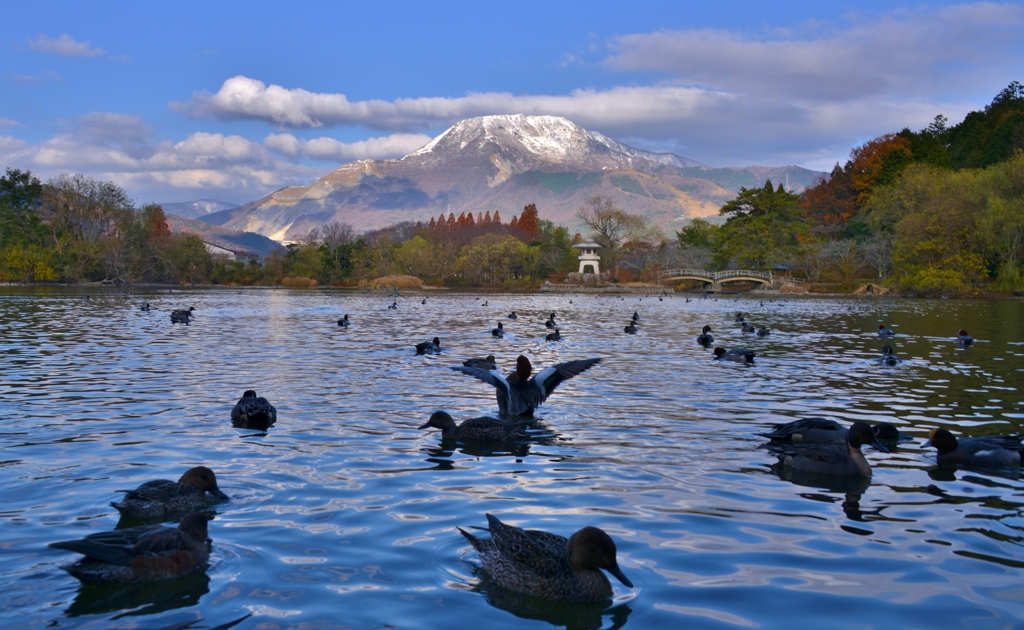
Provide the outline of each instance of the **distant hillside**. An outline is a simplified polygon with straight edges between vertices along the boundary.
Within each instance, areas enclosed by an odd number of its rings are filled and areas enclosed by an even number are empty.
[[[158,204],[163,208],[165,214],[173,214],[190,219],[200,218],[212,213],[238,207],[238,204],[229,203],[211,199],[202,199],[186,202],[176,202],[162,203]]]
[[[332,220],[346,222],[362,232],[405,221],[425,221],[443,214],[499,212],[507,219],[519,213],[526,204],[535,203],[542,218],[573,227],[577,210],[590,197],[602,194],[627,211],[642,214],[660,228],[678,228],[685,217],[712,215],[742,187],[762,186],[767,178],[800,192],[821,174],[796,166],[774,167],[710,168],[686,157],[640,150],[582,128],[563,118],[548,116],[498,115],[460,121],[415,152],[398,160],[360,160],[344,165],[308,186],[285,188],[240,207],[211,213],[200,218],[211,224],[259,233],[280,241],[299,239],[313,228]]]
[[[166,218],[173,233],[182,233],[195,234],[208,243],[239,253],[246,253],[265,256],[275,250],[285,249],[279,243],[259,234],[228,229],[217,226],[194,219],[187,218],[172,214],[166,214]]]

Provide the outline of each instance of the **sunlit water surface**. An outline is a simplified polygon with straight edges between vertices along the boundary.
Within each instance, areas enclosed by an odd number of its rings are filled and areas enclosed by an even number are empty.
[[[1024,303],[1003,301],[727,298],[686,302],[684,297],[429,294],[398,297],[399,310],[387,310],[391,295],[255,289],[138,292],[4,289],[0,302],[0,627],[154,628],[199,618],[209,627],[252,613],[238,628],[611,627],[947,627],[1002,628],[1019,625],[1024,608],[1024,486],[1017,471],[937,469],[933,449],[920,449],[930,427],[944,426],[969,435],[1016,433],[1024,422]],[[178,580],[142,586],[84,588],[60,568],[78,557],[46,544],[115,528],[117,491],[154,478],[172,478],[197,463],[213,467],[231,500],[217,507],[209,567]],[[611,533],[632,590],[613,580],[615,599],[600,606],[547,605],[491,587],[458,527],[483,526],[486,511],[516,525],[567,535],[588,524]],[[457,420],[497,412],[492,388],[448,369],[468,357],[492,354],[507,371],[522,352],[540,367],[577,358],[604,357],[604,363],[563,385],[539,411],[532,441],[504,453],[441,447],[439,432],[416,430],[435,409],[447,409]],[[869,485],[830,483],[807,486],[780,477],[759,433],[774,423],[821,415],[845,421],[891,421],[916,440],[888,455],[865,448],[875,474]],[[267,432],[232,427],[229,409],[247,387],[276,404],[280,420]],[[706,323],[724,347],[745,346],[757,351],[756,367],[713,363],[694,339]],[[877,366],[879,322],[899,332],[893,346],[907,361],[897,369]],[[773,332],[766,340],[742,334],[732,318],[738,310]],[[414,356],[413,344],[437,336],[445,348],[441,356]],[[198,312],[191,326],[171,325],[168,311],[194,304]],[[543,321],[555,310],[565,340],[545,343]],[[962,326],[980,341],[973,349],[957,349],[952,338]],[[634,309],[641,314],[638,336],[622,334]],[[510,335],[495,341],[489,332],[500,319]],[[346,331],[334,323],[347,312],[356,325]]]

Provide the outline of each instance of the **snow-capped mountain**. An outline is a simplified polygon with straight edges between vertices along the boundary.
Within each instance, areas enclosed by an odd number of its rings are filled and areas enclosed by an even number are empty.
[[[213,199],[201,199],[196,201],[160,203],[160,204],[166,214],[172,214],[191,219],[199,218],[212,213],[238,208],[238,204],[228,203]]]
[[[674,154],[645,152],[584,128],[562,117],[515,115],[482,116],[460,121],[416,151],[398,160],[363,160],[347,163],[308,186],[286,188],[236,209],[213,213],[200,219],[219,225],[262,234],[277,240],[296,240],[314,227],[330,220],[347,222],[364,231],[404,221],[426,221],[443,213],[500,211],[507,221],[527,204],[536,203],[541,218],[572,224],[577,209],[589,197],[604,194],[624,209],[643,214],[657,224],[668,228],[680,217],[712,214],[742,186],[761,186],[768,177],[777,183],[786,179],[798,190],[811,183],[818,173],[797,167],[713,169]]]

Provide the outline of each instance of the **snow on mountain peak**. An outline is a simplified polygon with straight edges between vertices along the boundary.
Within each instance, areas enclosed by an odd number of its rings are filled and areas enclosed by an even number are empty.
[[[631,163],[633,158],[641,158],[654,162],[683,168],[701,165],[697,162],[668,153],[652,153],[634,148],[595,132],[588,131],[565,118],[556,116],[534,116],[519,114],[508,114],[471,118],[458,122],[408,157],[424,157],[438,152],[461,151],[472,145],[481,148],[490,143],[512,150],[518,150],[548,162],[584,161],[602,155],[626,164]]]

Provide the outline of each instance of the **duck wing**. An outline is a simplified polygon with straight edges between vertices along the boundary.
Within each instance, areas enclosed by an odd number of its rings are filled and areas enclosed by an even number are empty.
[[[516,565],[540,577],[551,578],[564,573],[568,567],[567,549],[568,539],[557,535],[533,530],[526,530],[505,524],[492,515],[487,514],[491,539],[501,556],[511,561]]]
[[[836,422],[825,418],[807,418],[783,424],[776,424],[771,432],[759,434],[772,440],[787,441],[792,440],[793,436],[798,434],[802,435],[812,430],[819,431],[834,431],[837,435],[841,434],[845,436],[846,429]]]
[[[510,387],[508,381],[497,370],[491,371],[476,367],[456,366],[450,366],[452,370],[474,377],[496,388],[507,399],[510,393]]]
[[[553,392],[555,388],[563,382],[586,371],[595,365],[601,362],[601,358],[586,359],[570,361],[546,368],[538,373],[532,380],[540,386],[543,397],[538,404]]]
[[[168,531],[177,531],[160,526],[145,526],[92,534],[82,539],[49,543],[49,547],[73,551],[92,559],[120,566],[131,566],[133,554],[132,549],[145,536],[159,533],[161,530]]]
[[[125,499],[162,502],[179,497],[195,494],[200,491],[193,486],[168,480],[154,480],[145,483],[132,490],[119,490],[125,493]]]
[[[183,550],[190,551],[194,549],[195,543],[187,534],[179,529],[173,529],[162,527],[139,538],[138,542],[131,548],[135,555],[141,554],[154,555],[165,554]]]

